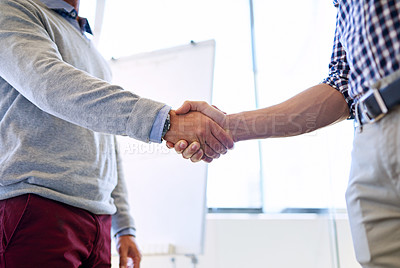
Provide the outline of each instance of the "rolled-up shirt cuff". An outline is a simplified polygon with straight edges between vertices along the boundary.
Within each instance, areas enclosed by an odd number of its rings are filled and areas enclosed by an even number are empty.
[[[172,107],[165,105],[158,113],[152,127],[149,138],[150,142],[159,143],[161,143],[162,139],[162,133],[167,116]]]
[[[124,229],[117,233],[115,235],[116,238],[121,237],[119,236],[130,235],[136,237],[136,230],[133,228],[127,228],[125,229]]]

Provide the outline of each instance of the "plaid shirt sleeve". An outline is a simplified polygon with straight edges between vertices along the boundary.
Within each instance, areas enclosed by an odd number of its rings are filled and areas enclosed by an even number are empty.
[[[331,86],[339,91],[344,95],[345,99],[348,104],[351,112],[353,107],[353,99],[349,96],[348,91],[348,82],[350,74],[350,67],[347,61],[346,52],[343,46],[340,41],[339,33],[338,22],[337,22],[334,40],[333,50],[329,67],[329,76],[321,82]]]

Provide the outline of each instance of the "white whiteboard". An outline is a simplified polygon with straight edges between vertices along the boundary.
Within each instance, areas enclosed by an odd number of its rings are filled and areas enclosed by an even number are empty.
[[[206,195],[207,165],[203,163],[192,163],[166,148],[165,144],[147,144],[123,137],[119,137],[119,145],[122,156],[125,176],[128,188],[130,202],[137,229],[137,239],[144,254],[166,254],[168,245],[173,245],[175,254],[203,254],[206,205]],[[200,100],[211,101],[213,78],[215,46],[215,41],[211,40],[152,52],[114,60],[110,64],[113,74],[113,83],[123,86],[125,90],[130,90],[143,97],[152,99],[166,103],[176,109],[186,100]]]

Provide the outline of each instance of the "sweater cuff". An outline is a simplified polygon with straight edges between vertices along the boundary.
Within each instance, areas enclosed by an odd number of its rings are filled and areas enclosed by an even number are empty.
[[[162,138],[162,134],[164,126],[165,121],[169,112],[171,109],[172,108],[166,105],[158,112],[158,113],[152,127],[150,134],[150,142],[159,143],[161,143]]]
[[[130,227],[131,228],[128,228],[124,229],[114,235],[116,236],[114,237],[119,238],[121,236],[130,235],[136,237],[136,231],[135,229]]]

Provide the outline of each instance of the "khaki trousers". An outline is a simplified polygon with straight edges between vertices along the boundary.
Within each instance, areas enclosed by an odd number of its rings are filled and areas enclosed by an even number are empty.
[[[346,195],[347,205],[353,240],[357,259],[364,268],[400,268],[400,262],[400,107],[397,107],[375,124],[364,125],[361,132],[356,130],[352,154],[352,164],[349,183]]]

